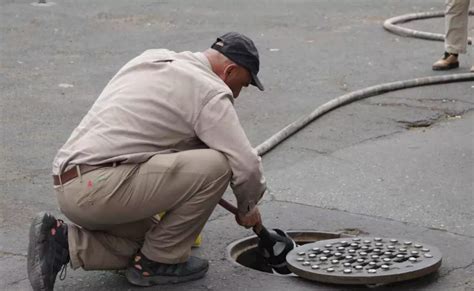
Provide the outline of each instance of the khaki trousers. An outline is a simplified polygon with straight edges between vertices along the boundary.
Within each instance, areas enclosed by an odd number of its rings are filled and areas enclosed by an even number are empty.
[[[60,209],[74,224],[69,224],[68,238],[71,263],[73,268],[81,267],[87,270],[122,269],[126,267],[135,253],[140,249],[145,256],[154,261],[171,264],[185,262],[190,255],[191,247],[228,185],[231,177],[231,171],[225,156],[216,150],[202,149],[169,154],[157,154],[143,164],[135,165],[124,164],[116,167],[102,168],[89,172],[55,188]],[[166,215],[159,222],[152,217],[166,210]]]
[[[468,16],[469,10],[470,0],[446,0],[445,23],[445,51],[449,53],[458,54],[462,54],[466,53],[468,33]]]

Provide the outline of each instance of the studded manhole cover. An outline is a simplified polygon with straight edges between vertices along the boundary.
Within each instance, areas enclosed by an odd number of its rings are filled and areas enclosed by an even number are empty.
[[[436,247],[420,243],[404,240],[387,238],[355,237],[356,238],[324,240],[303,245],[292,250],[286,257],[289,269],[299,276],[311,280],[329,283],[344,284],[383,284],[402,281],[421,277],[437,270],[441,264],[442,255]]]

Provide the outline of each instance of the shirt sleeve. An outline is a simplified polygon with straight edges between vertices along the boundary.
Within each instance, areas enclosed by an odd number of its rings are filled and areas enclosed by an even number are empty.
[[[194,125],[195,132],[198,137],[211,148],[221,152],[227,157],[233,174],[231,180],[231,187],[237,199],[238,207],[238,211],[243,214],[251,210],[261,198],[266,189],[266,183],[263,173],[263,168],[261,160],[255,149],[253,149],[240,123],[237,115],[229,96],[224,93],[216,96],[209,101],[202,109]]]

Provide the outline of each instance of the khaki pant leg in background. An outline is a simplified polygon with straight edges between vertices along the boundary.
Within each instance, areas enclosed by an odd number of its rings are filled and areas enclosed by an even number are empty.
[[[467,44],[468,16],[470,0],[446,0],[445,23],[445,51],[449,53],[456,54],[462,54],[466,53]]]
[[[70,249],[71,263],[74,268],[82,267],[87,270],[96,269],[122,269],[127,266],[131,257],[141,245],[141,241],[145,239],[142,251],[146,256],[155,261],[172,264],[186,261],[190,253],[192,245],[230,182],[231,172],[226,157],[215,150],[193,150],[170,154],[156,155],[142,165],[123,165],[113,168],[103,168],[90,172],[56,188],[60,208],[69,219],[80,227],[71,225],[68,238]],[[151,217],[163,211],[167,212],[162,221],[157,224]]]

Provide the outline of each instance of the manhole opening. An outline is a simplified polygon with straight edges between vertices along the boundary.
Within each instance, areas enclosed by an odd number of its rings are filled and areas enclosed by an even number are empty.
[[[272,269],[266,262],[259,252],[257,247],[258,239],[256,236],[251,236],[234,242],[228,246],[228,254],[231,260],[239,265],[259,271],[269,273],[273,273]],[[310,231],[287,231],[287,234],[295,241],[297,245],[302,245],[322,240],[342,238],[343,237],[351,237],[353,236],[341,233]]]

